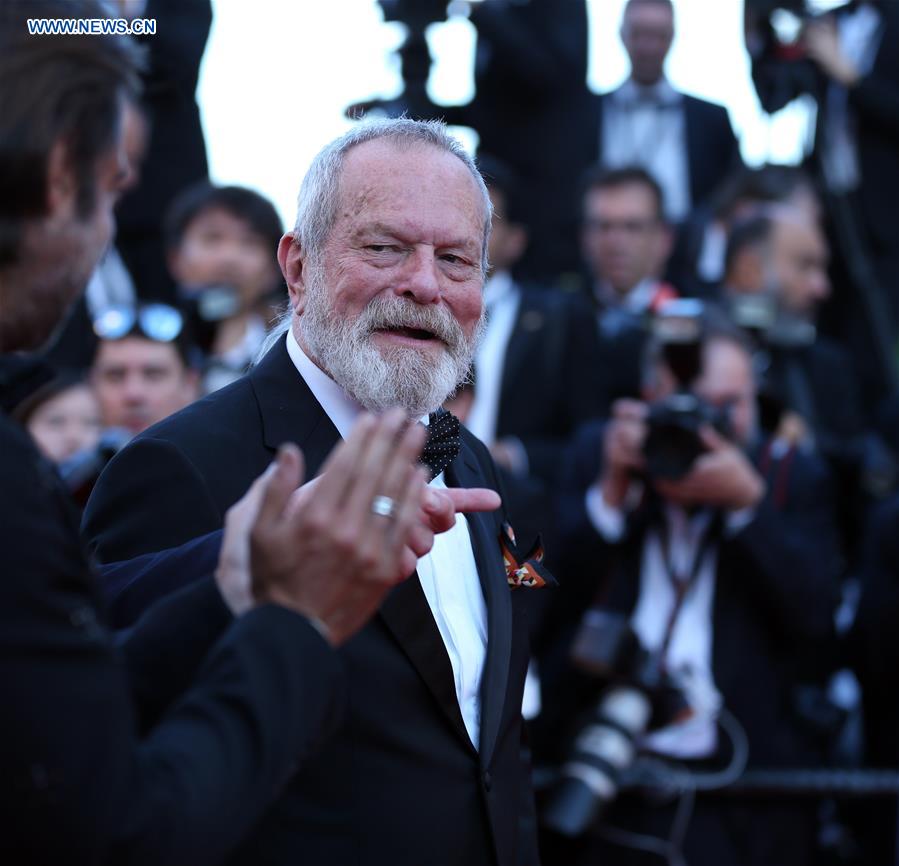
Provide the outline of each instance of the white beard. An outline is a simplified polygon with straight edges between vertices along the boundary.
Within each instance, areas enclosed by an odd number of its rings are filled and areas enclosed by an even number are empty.
[[[439,408],[469,376],[474,354],[484,329],[484,314],[470,338],[466,338],[459,324],[448,311],[422,305],[394,296],[380,295],[372,299],[355,321],[349,321],[334,314],[329,305],[320,272],[312,268],[313,273],[307,273],[307,302],[299,323],[305,345],[323,368],[342,388],[368,411],[379,413],[398,406],[411,417],[420,417]],[[374,331],[386,327],[407,327],[427,330],[437,335],[443,342],[443,349],[436,360],[430,351],[403,346],[377,348],[372,341]]]

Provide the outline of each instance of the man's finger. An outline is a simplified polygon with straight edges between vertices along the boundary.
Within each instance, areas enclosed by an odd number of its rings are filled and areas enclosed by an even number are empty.
[[[304,463],[302,454],[297,446],[291,443],[286,443],[278,449],[273,472],[263,480],[263,490],[256,523],[262,525],[273,524],[280,520],[291,496],[302,480],[304,469]]]
[[[707,449],[714,452],[719,451],[731,447],[731,443],[712,427],[707,424],[701,428],[699,432],[701,440]]]
[[[500,507],[502,503],[501,498],[497,492],[491,489],[483,488],[448,488],[438,492],[450,499],[455,513],[469,513],[494,511]]]
[[[373,516],[383,520],[379,515],[372,515],[371,506],[376,496],[386,496],[395,500],[399,494],[401,482],[407,466],[412,463],[413,458],[406,456],[402,446],[409,436],[418,435],[416,431],[402,430],[408,422],[405,413],[400,410],[390,410],[379,418],[375,429],[369,438],[369,442],[363,458],[356,466],[343,505],[343,519],[362,529]],[[416,443],[423,444],[422,440],[416,439]]]
[[[377,419],[369,413],[363,413],[357,420],[348,438],[338,443],[332,450],[321,469],[315,497],[316,507],[327,513],[335,513],[340,506],[353,477],[355,468],[361,460],[378,423]]]
[[[646,403],[630,399],[618,399],[612,406],[612,417],[617,420],[636,421],[642,421],[647,418],[649,409]]]

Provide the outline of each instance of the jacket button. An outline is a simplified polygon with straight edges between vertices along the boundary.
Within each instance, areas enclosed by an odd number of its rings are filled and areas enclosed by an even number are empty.
[[[486,791],[490,793],[492,786],[492,779],[491,775],[489,771],[485,771],[483,774],[483,784]]]

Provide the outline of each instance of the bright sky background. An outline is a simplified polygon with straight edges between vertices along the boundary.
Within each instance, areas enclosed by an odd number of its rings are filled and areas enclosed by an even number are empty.
[[[404,31],[400,24],[385,24],[376,0],[213,0],[214,22],[202,68],[198,93],[213,181],[254,187],[273,200],[287,226],[292,222],[297,189],[307,167],[318,148],[350,126],[342,112],[348,104],[378,96],[395,97],[401,89],[398,64],[391,52],[401,43]],[[727,105],[747,162],[755,164],[764,161],[797,162],[808,130],[808,107],[792,105],[771,119],[761,112],[751,84],[742,35],[743,0],[674,0],[677,33],[666,67],[670,79],[677,89]],[[435,59],[430,82],[431,96],[438,103],[467,102],[473,94],[474,27],[463,17],[433,27],[428,39]],[[624,0],[589,0],[590,34],[589,86],[601,92],[617,86],[627,74],[627,60],[617,35]],[[468,135],[465,142],[473,148],[476,138]]]

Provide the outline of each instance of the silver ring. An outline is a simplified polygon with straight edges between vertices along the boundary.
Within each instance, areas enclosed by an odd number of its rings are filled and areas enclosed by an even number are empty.
[[[372,502],[371,509],[372,513],[389,518],[394,518],[396,511],[396,501],[388,496],[377,495]]]

